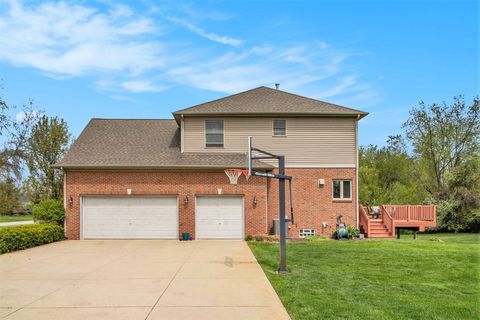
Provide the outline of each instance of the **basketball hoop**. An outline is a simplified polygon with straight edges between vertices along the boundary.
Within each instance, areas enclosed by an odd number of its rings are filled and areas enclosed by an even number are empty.
[[[236,185],[239,177],[242,173],[242,170],[240,169],[227,169],[225,170],[224,171],[226,175],[227,175],[229,179],[231,184]]]

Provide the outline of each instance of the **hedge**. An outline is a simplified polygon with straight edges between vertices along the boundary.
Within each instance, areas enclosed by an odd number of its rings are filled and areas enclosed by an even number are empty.
[[[57,224],[49,223],[44,224],[39,224],[23,225],[7,227],[0,227],[0,254],[3,253],[15,251],[37,246],[65,239],[64,231],[62,227]]]
[[[40,202],[33,207],[32,210],[33,219],[38,222],[45,223],[56,223],[60,225],[63,225],[65,218],[65,211],[63,205],[63,201],[54,199],[45,199]]]

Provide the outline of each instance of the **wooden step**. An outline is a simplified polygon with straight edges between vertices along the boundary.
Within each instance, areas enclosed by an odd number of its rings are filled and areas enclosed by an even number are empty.
[[[382,227],[371,227],[369,230],[369,232],[388,232],[388,229],[384,226],[380,226]]]
[[[388,232],[382,232],[380,233],[370,233],[368,234],[368,238],[389,238],[393,236]]]
[[[377,222],[370,222],[370,225],[383,225],[385,224],[381,221]]]

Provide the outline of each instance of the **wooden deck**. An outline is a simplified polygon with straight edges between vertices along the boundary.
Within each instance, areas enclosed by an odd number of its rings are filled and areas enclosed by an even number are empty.
[[[370,238],[380,238],[395,237],[396,231],[400,229],[410,229],[416,231],[424,232],[426,227],[436,227],[436,206],[432,205],[380,205],[380,214],[376,217],[371,214],[371,210],[365,206],[359,205],[359,227],[362,226],[365,231],[366,236]]]

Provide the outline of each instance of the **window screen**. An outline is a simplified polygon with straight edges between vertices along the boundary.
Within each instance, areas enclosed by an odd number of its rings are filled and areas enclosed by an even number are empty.
[[[273,135],[276,136],[285,136],[286,134],[286,120],[273,120]]]
[[[351,180],[333,180],[333,198],[336,199],[344,199],[349,200],[352,198],[351,191]]]
[[[206,147],[223,147],[224,145],[224,124],[223,120],[207,120],[205,121],[206,143]]]

